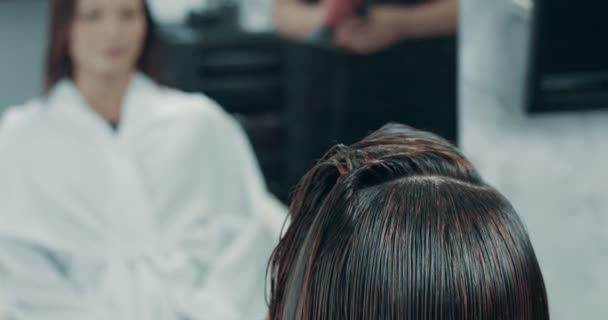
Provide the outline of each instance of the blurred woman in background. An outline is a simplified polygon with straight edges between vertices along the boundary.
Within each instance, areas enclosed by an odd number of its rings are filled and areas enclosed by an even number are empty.
[[[320,162],[310,170],[298,184],[290,210],[291,225],[275,251],[271,262],[272,290],[269,320],[367,320],[371,319],[454,320],[548,320],[549,314],[543,278],[533,249],[525,229],[509,202],[493,188],[484,183],[470,163],[446,141],[432,134],[397,125],[388,125],[349,147],[339,145],[330,150]]]
[[[180,92],[155,83],[158,61],[155,56],[154,25],[144,0],[54,0],[52,6],[45,95],[8,111],[0,127],[0,293],[11,319],[236,319],[263,317],[266,312],[264,297],[264,271],[283,219],[281,206],[268,194],[247,140],[236,122],[205,96]]]

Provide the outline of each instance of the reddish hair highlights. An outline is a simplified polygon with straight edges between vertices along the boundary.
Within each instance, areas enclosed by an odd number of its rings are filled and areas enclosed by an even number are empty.
[[[469,161],[446,141],[432,134],[391,123],[351,146],[338,145],[329,151],[300,181],[295,191],[290,209],[291,225],[275,250],[270,262],[271,290],[269,320],[372,320],[548,320],[549,314],[543,277],[525,228],[509,202],[494,189],[483,182]]]

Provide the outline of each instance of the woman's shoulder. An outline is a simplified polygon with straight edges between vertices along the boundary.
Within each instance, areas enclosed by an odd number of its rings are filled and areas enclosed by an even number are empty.
[[[0,116],[0,137],[10,136],[13,139],[15,139],[36,126],[43,110],[43,98],[35,98],[37,99],[32,99],[22,104],[8,107]]]
[[[18,163],[24,153],[27,153],[33,142],[38,141],[35,135],[40,135],[42,123],[43,103],[41,99],[34,99],[25,103],[7,108],[0,116],[0,154],[2,155],[0,161],[2,167],[6,167],[8,163]]]
[[[235,121],[233,117],[227,112],[215,101],[203,93],[191,93],[168,87],[161,86],[159,89],[159,100],[162,100],[159,106],[169,112],[191,119],[202,121],[208,124],[211,123],[216,124],[213,126],[231,126]]]

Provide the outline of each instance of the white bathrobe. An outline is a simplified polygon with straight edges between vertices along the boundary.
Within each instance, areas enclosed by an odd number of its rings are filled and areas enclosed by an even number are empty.
[[[0,123],[0,310],[5,310],[7,319],[98,319],[102,320],[263,319],[266,312],[265,298],[266,264],[277,239],[286,211],[266,190],[250,146],[238,124],[212,101],[201,95],[187,94],[157,85],[140,73],[131,79],[123,105],[120,127],[116,132],[87,105],[71,81],[63,80],[54,87],[48,96],[11,109]]]

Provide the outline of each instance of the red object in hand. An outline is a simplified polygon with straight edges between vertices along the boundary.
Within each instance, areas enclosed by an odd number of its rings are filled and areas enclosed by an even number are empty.
[[[354,14],[355,9],[362,3],[362,0],[323,0],[326,9],[326,13],[325,20],[327,24],[333,27],[337,25],[346,18]]]

